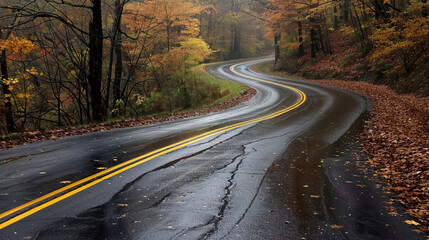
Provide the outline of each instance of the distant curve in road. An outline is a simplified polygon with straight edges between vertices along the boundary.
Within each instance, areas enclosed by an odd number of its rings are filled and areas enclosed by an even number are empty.
[[[254,99],[234,108],[205,116],[157,124],[72,137],[23,146],[0,153],[0,182],[0,239],[20,239],[24,238],[51,239],[83,238],[94,239],[230,239],[287,238],[294,239],[304,237],[311,239],[328,237],[347,238],[361,237],[399,239],[405,237],[418,240],[421,236],[409,230],[400,217],[394,218],[383,215],[383,195],[377,195],[377,189],[368,182],[365,190],[345,185],[346,181],[337,184],[338,176],[345,177],[351,171],[334,161],[329,165],[331,150],[342,152],[346,162],[350,162],[347,151],[338,151],[336,145],[346,145],[347,150],[358,148],[353,144],[341,144],[344,134],[354,128],[355,123],[367,109],[367,100],[354,94],[332,88],[260,74],[249,70],[250,66],[268,60],[259,59],[251,61],[235,61],[209,65],[207,71],[219,77],[244,83],[259,91]],[[337,200],[351,196],[358,200],[347,203]],[[361,205],[371,211],[356,217],[355,212],[364,212]],[[362,196],[376,195],[368,199]],[[395,231],[387,231],[394,226]],[[306,213],[311,208],[311,214]]]

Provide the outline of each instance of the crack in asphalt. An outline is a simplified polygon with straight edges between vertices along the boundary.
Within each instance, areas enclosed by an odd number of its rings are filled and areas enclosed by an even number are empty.
[[[214,215],[212,218],[205,223],[203,223],[193,227],[184,229],[178,232],[177,234],[170,238],[171,239],[176,239],[182,234],[188,231],[197,229],[203,227],[213,224],[216,218]],[[198,239],[204,239],[202,238],[204,237],[200,238]]]
[[[293,131],[279,135],[255,140],[242,145],[243,153],[235,157],[232,162],[221,169],[223,169],[231,165],[237,159],[241,156],[242,157],[236,167],[231,173],[232,174],[228,181],[229,185],[225,187],[226,191],[226,194],[222,200],[224,202],[220,209],[217,219],[216,217],[213,222],[210,222],[202,226],[211,224],[215,224],[214,228],[208,232],[206,234],[203,239],[207,239],[217,231],[219,222],[223,219],[226,208],[229,203],[228,199],[231,195],[232,186],[234,185],[233,180],[239,168],[246,156],[250,154],[251,152],[246,153],[246,148],[249,148],[248,145],[263,141],[270,140],[277,138],[281,138],[289,134],[303,132],[301,131]],[[254,194],[250,203],[243,213],[234,225],[226,234],[218,239],[223,239],[230,234],[230,233],[244,218],[250,209],[254,202],[261,189],[263,183],[267,175],[267,171],[265,171],[262,178],[257,187],[256,193]],[[259,151],[251,146],[252,152],[255,152]],[[290,143],[284,147],[287,149]],[[292,138],[296,140],[296,137]]]
[[[231,163],[227,165],[229,166],[241,157],[241,158],[237,164],[236,163],[235,169],[230,172],[231,176],[228,180],[228,186],[225,187],[226,192],[221,202],[223,202],[223,203],[219,210],[217,217],[214,218],[211,224],[214,224],[214,227],[208,232],[204,235],[203,239],[207,239],[208,238],[218,230],[218,227],[219,223],[223,218],[230,201],[229,200],[231,196],[232,189],[235,184],[234,181],[235,176],[246,155],[250,154],[250,152],[246,152],[246,146],[242,144],[242,153],[239,155],[233,158]],[[255,150],[257,149],[252,148]]]
[[[9,158],[5,159],[0,162],[0,166],[14,161],[28,157],[30,156],[27,153],[26,155],[22,155]]]
[[[173,166],[183,160],[185,160],[203,153],[211,149],[217,145],[219,144],[216,144],[200,151],[169,162],[159,167],[145,173],[139,176],[139,177],[132,181],[127,184],[112,197],[108,202],[115,198],[118,195],[122,193],[124,193],[132,189],[132,187],[135,183],[139,181],[144,177],[149,174],[152,173],[165,169],[169,168],[172,166]]]
[[[119,195],[127,192],[133,189],[133,185],[149,174],[155,172],[165,169],[169,168],[183,160],[185,160],[194,157],[212,149],[217,146],[223,143],[223,141],[216,143],[209,147],[197,152],[169,162],[163,165],[143,174],[134,180],[128,183],[120,190],[109,200],[103,204],[94,208],[102,207],[106,205],[107,203],[112,201]],[[185,229],[179,232],[176,236],[181,234],[183,232],[202,227],[212,224],[219,221],[216,217],[214,217],[206,223],[196,226],[190,229]],[[170,192],[162,197],[159,201],[153,204],[149,207],[144,209],[148,209],[152,208],[157,207],[169,197],[173,194]],[[214,142],[220,137],[226,134],[226,132],[216,136],[211,140],[204,143],[199,143],[191,147],[197,147],[206,144]],[[243,158],[236,167],[237,168],[233,171],[233,176],[228,181],[230,182],[229,186],[225,188],[229,193],[229,189],[233,184],[232,180],[233,180],[235,174],[234,172],[237,171],[239,166],[244,158]],[[243,153],[235,157],[230,164],[227,164],[224,168],[231,165],[233,163],[241,156],[246,156],[245,147],[243,144]],[[249,129],[245,129],[227,139],[229,140],[240,135]],[[228,192],[223,199],[226,201],[229,194]],[[99,218],[100,221],[104,221],[106,218]],[[229,204],[228,203],[224,203],[225,207]],[[221,210],[224,212],[226,209]],[[255,126],[259,124],[258,122]]]
[[[164,196],[158,201],[150,206],[149,208],[153,208],[158,207],[161,203],[165,201],[165,199],[167,199],[171,194],[171,192],[169,193]]]
[[[260,191],[264,180],[265,180],[267,173],[268,172],[265,172],[262,178],[257,187],[257,188],[256,192],[252,198],[252,199],[250,203],[238,220],[228,232],[223,236],[218,239],[223,239],[228,236],[235,227],[243,220],[245,216],[248,212],[256,199],[256,198]]]
[[[228,167],[235,163],[237,159],[241,157],[240,161],[236,165],[234,170],[230,172],[231,176],[228,180],[229,185],[224,188],[226,192],[221,202],[223,203],[219,210],[217,217],[214,217],[205,223],[181,231],[170,239],[173,239],[184,232],[192,230],[213,224],[215,225],[213,229],[206,233],[202,239],[206,239],[208,238],[217,231],[219,222],[223,219],[226,210],[229,203],[229,199],[231,195],[232,189],[235,184],[234,181],[235,176],[245,157],[253,152],[257,152],[257,150],[253,147],[248,147],[248,145],[267,140],[271,140],[277,138],[281,138],[289,134],[295,133],[301,131],[293,131],[281,135],[273,136],[266,138],[258,139],[254,141],[250,141],[243,145],[241,145],[242,153],[234,157],[230,163],[219,169],[216,171],[219,171]],[[253,203],[256,197],[260,190],[263,181],[267,173],[265,172],[263,177],[260,182],[257,188],[257,193],[253,197],[251,203],[237,222],[237,224],[242,220]],[[230,140],[239,136],[250,130],[251,129],[245,129],[227,140]],[[245,151],[249,148],[253,151]],[[211,147],[212,148],[221,143],[219,143]],[[204,152],[210,149],[211,148],[204,150]],[[255,126],[259,124],[258,122]]]

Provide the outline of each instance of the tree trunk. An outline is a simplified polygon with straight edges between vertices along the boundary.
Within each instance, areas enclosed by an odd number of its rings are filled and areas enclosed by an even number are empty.
[[[337,13],[337,6],[334,6],[334,22],[333,20],[334,24],[334,29],[337,30],[339,26],[338,18]]]
[[[275,63],[277,63],[280,57],[280,49],[279,42],[281,38],[281,35],[278,33],[276,33],[274,37],[275,54]]]
[[[211,35],[213,24],[213,20],[211,15],[210,15],[208,20],[207,31],[206,37],[209,38]]]
[[[345,23],[349,22],[349,14],[350,4],[350,0],[344,0],[343,7],[343,12],[344,22],[347,22]]]
[[[109,107],[110,90],[111,82],[112,75],[113,61],[115,61],[115,75],[113,83],[113,105],[114,107],[116,102],[120,97],[120,88],[122,72],[122,45],[121,30],[120,32],[121,26],[121,19],[124,5],[126,2],[125,0],[123,4],[121,4],[121,0],[115,0],[115,16],[112,28],[112,33],[110,57],[109,64],[108,79],[106,97],[106,106]]]
[[[236,26],[232,26],[232,30],[231,37],[232,37],[231,42],[231,46],[229,59],[236,59],[240,58],[240,41],[241,43],[240,35],[240,31],[239,31],[237,26],[235,25]]]
[[[167,50],[169,53],[170,49],[170,40],[171,28],[172,20],[171,22],[168,18],[167,23],[166,29],[167,33]]]
[[[314,27],[314,18],[310,18],[310,32],[311,50],[311,57],[312,59],[316,58],[317,45],[316,38],[316,33]]]
[[[121,99],[121,93],[120,89],[122,76],[123,67],[122,62],[122,42],[121,35],[118,35],[118,37],[117,41],[115,45],[115,76],[113,84],[113,99],[115,104],[117,100]]]
[[[320,23],[318,26],[318,31],[319,39],[321,46],[323,54],[326,54],[327,50],[326,52],[326,48],[323,38],[322,30],[321,25]],[[320,22],[322,22],[321,20]]]
[[[303,55],[305,54],[303,42],[302,27],[302,22],[300,21],[298,21],[298,40],[300,44],[299,47],[299,57],[305,56]]]
[[[314,29],[311,29],[310,37],[311,39],[311,57],[312,59],[316,58],[316,48],[315,37],[315,33]]]
[[[13,119],[13,113],[11,99],[10,95],[11,93],[9,89],[9,85],[4,82],[3,79],[5,79],[5,80],[9,78],[7,64],[6,54],[6,50],[3,50],[1,54],[0,60],[1,70],[1,76],[2,88],[4,99],[4,103],[6,114],[5,112],[6,117],[7,127],[8,132],[12,132],[15,131],[15,127]]]
[[[100,122],[104,120],[105,114],[105,108],[102,102],[101,87],[102,73],[103,51],[103,36],[102,21],[101,0],[92,0],[93,5],[92,8],[92,19],[89,25],[89,39],[89,71],[88,80],[91,90],[90,94],[91,98],[92,116],[92,120],[96,122]]]

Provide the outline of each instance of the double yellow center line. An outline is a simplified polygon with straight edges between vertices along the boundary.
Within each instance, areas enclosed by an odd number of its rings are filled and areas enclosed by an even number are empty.
[[[153,151],[137,157],[107,169],[61,188],[7,211],[0,214],[0,220],[17,213],[23,210],[23,212],[5,221],[0,224],[0,229],[5,228],[23,219],[52,205],[78,193],[95,185],[152,159],[200,141],[216,135],[242,127],[251,124],[271,119],[286,113],[301,106],[306,100],[306,95],[300,90],[290,86],[253,77],[245,75],[236,71],[235,69],[239,64],[235,64],[229,68],[232,72],[242,77],[283,87],[291,90],[299,95],[297,102],[290,106],[268,115],[238,123],[206,132]],[[39,205],[31,208],[30,207],[49,199],[50,200]],[[29,209],[25,211],[28,207]]]

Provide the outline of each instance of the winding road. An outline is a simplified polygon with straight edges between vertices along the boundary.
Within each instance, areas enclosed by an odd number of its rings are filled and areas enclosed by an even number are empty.
[[[257,95],[250,101],[228,110],[203,116],[138,127],[101,132],[26,145],[0,152],[0,239],[264,239],[425,239],[413,230],[403,221],[411,218],[401,212],[397,216],[389,215],[385,207],[392,196],[383,192],[381,185],[367,179],[372,173],[363,171],[362,162],[365,158],[356,139],[369,113],[370,103],[363,97],[341,90],[317,84],[265,75],[252,71],[249,67],[272,59],[258,59],[250,61],[233,61],[206,66],[207,72],[222,78],[243,83],[257,90]]]

